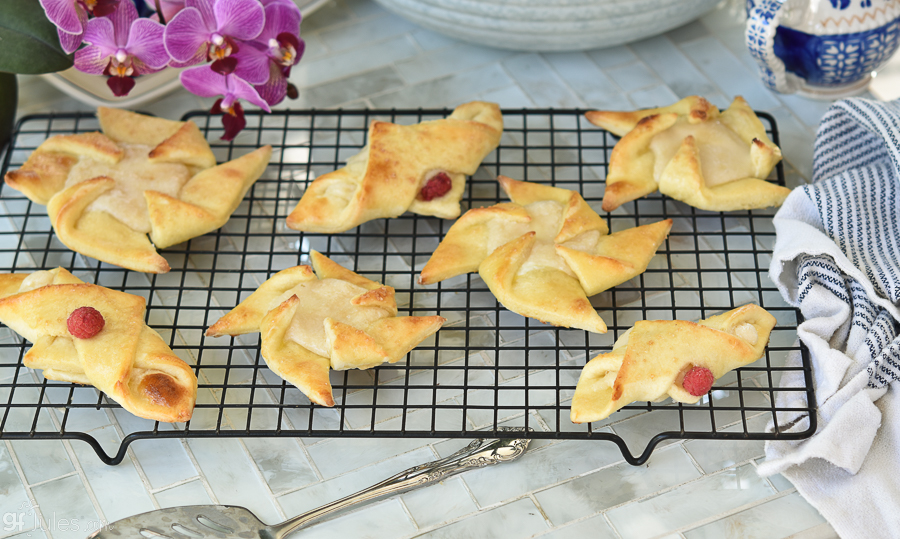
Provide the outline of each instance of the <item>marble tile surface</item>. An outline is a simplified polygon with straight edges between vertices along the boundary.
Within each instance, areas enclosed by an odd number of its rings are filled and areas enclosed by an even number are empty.
[[[307,54],[291,75],[301,97],[278,108],[378,108],[443,107],[474,99],[494,101],[505,107],[571,107],[619,109],[657,106],[691,94],[702,94],[723,107],[737,94],[777,118],[791,187],[810,180],[814,131],[828,104],[772,93],[763,87],[743,46],[742,1],[729,0],[705,17],[662,35],[613,48],[571,53],[519,53],[483,48],[428,31],[385,11],[371,0],[332,0],[302,22]],[[764,452],[760,442],[673,441],[657,448],[645,466],[628,466],[613,443],[539,440],[520,462],[473,472],[347,513],[304,530],[303,537],[450,538],[474,537],[575,539],[775,537],[829,538],[835,533],[782,476],[759,479],[755,465]],[[106,468],[84,443],[28,440],[0,443],[0,512],[23,526],[0,526],[0,538],[37,537],[53,539],[86,536],[86,526],[155,508],[189,504],[226,503],[248,506],[265,521],[275,522],[352,493],[405,468],[451,453],[464,442],[408,439],[195,439],[189,440],[140,440],[131,445],[121,466]],[[441,363],[520,364],[525,330],[510,329],[497,336],[493,325],[518,323],[510,312],[496,320],[493,312],[451,322],[485,329],[470,334],[482,344],[500,343],[508,350],[499,354],[449,354]],[[712,256],[703,262],[724,271],[699,274],[693,256],[679,257],[675,240],[670,262],[679,266],[679,285],[723,287],[707,301],[738,301],[726,290],[734,279],[756,279]],[[127,433],[153,427],[120,410],[110,413],[87,409],[67,421],[99,439],[110,452]],[[91,110],[35,77],[20,77],[19,115],[49,111]],[[594,427],[620,434],[634,450],[666,424],[661,414],[625,411]],[[189,110],[209,108],[213,102],[179,90],[141,109],[175,120]],[[494,384],[518,384],[522,380],[488,372],[480,389],[466,397],[492,403]],[[200,358],[205,365],[252,365],[256,357],[225,351]],[[740,414],[716,412],[716,426],[726,431],[741,430]],[[543,410],[527,417],[530,425],[555,428],[556,413]],[[442,420],[456,429],[461,421],[472,427],[494,420],[475,413],[467,418],[448,416]],[[205,301],[203,297],[171,293],[154,299],[164,305]],[[549,333],[532,324],[528,342],[534,346],[552,346]],[[674,299],[667,295],[643,299],[663,317]],[[310,420],[305,411],[287,411],[286,420],[302,425]],[[700,304],[696,292],[675,294],[680,305]],[[316,411],[316,419],[334,425],[341,419],[327,411]],[[9,416],[7,428],[31,428],[14,413]],[[351,428],[366,428],[369,418],[347,416]],[[446,370],[441,381],[452,386],[462,371]],[[565,370],[561,382],[574,385],[578,370]],[[591,345],[610,345],[612,336],[591,336]],[[60,419],[48,411],[39,420],[50,428]],[[726,405],[737,397],[727,391],[713,398]],[[48,402],[63,402],[68,395],[50,391]],[[228,376],[252,376],[252,370],[234,368]],[[452,325],[439,338],[459,341]],[[196,428],[217,420],[199,413]],[[462,399],[461,392],[445,391],[443,399]],[[236,297],[217,296],[219,303],[233,305]],[[221,255],[222,267],[240,261]],[[372,396],[360,392],[349,397],[361,401]],[[532,366],[540,367],[541,355],[531,355]],[[398,418],[388,415],[375,418],[388,424]],[[0,370],[0,380],[9,380],[13,373]],[[247,419],[227,416],[226,425]],[[390,249],[408,249],[400,239]],[[207,382],[220,383],[210,369]],[[161,323],[173,324],[160,309]],[[203,326],[206,320],[179,321]],[[258,207],[261,214],[271,215],[271,208]],[[201,399],[214,400],[222,395],[206,394]],[[253,421],[272,421],[263,413]],[[276,226],[268,219],[261,228]]]

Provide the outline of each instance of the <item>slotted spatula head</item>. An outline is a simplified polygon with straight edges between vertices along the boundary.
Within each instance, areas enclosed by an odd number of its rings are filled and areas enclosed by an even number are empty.
[[[494,465],[515,460],[521,457],[527,449],[530,440],[515,437],[526,430],[518,427],[498,427],[497,432],[515,434],[510,437],[474,440],[467,446],[444,458],[409,468],[365,489],[274,525],[266,526],[253,513],[242,507],[218,505],[191,506],[156,510],[117,521],[96,532],[87,539],[135,538],[164,539],[217,538],[280,539],[312,521],[361,503],[365,503],[385,496],[394,495],[437,482],[470,469]]]
[[[117,521],[95,532],[89,539],[135,538],[144,537],[149,539],[232,538],[238,537],[242,538],[255,539],[268,537],[267,526],[248,510],[241,507],[218,505],[198,505],[154,510]]]

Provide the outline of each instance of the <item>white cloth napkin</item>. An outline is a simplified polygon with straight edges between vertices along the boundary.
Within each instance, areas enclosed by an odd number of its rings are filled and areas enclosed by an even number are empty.
[[[798,338],[810,349],[816,393],[818,430],[810,439],[795,442],[775,441],[766,443],[766,461],[758,467],[761,475],[782,473],[825,517],[843,538],[900,537],[900,382],[900,339],[898,333],[900,294],[900,101],[881,103],[860,99],[845,99],[834,104],[824,116],[816,138],[813,184],[794,190],[774,218],[777,238],[769,274],[787,301],[800,308],[805,320],[798,328]],[[810,422],[804,413],[781,413],[777,419],[783,431],[805,431]],[[778,407],[805,407],[803,392],[778,392]],[[802,371],[786,372],[781,381],[782,388],[803,386]],[[787,360],[793,366],[800,366],[799,352]]]

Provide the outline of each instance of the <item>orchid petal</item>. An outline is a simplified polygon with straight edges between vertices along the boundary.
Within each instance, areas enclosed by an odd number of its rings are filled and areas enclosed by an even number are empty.
[[[168,21],[184,8],[185,4],[184,0],[162,0],[160,1],[163,17],[164,15],[166,21]],[[154,6],[150,6],[151,8]]]
[[[149,66],[140,60],[139,58],[133,57],[131,65],[133,69],[133,75],[135,76],[148,74],[157,72],[166,67],[157,68]]]
[[[299,7],[291,0],[261,0],[262,5],[265,7],[272,5],[279,4],[292,8],[299,13],[300,11]]]
[[[95,17],[111,15],[118,7],[122,0],[95,0],[95,3],[91,11]]]
[[[107,57],[115,54],[119,47],[116,39],[114,23],[108,18],[101,17],[89,20],[86,26],[83,41],[99,50],[98,54]]]
[[[174,68],[181,68],[193,66],[206,61],[206,53],[203,49],[199,49],[197,54],[193,57],[188,60],[183,62],[171,59],[168,65]]]
[[[301,18],[300,12],[292,2],[290,7],[284,4],[277,3],[266,6],[265,11],[265,26],[258,39],[267,43],[269,39],[276,38],[280,33],[287,32],[295,36],[299,35]]]
[[[210,0],[185,0],[185,7],[192,7],[200,13],[203,21],[203,27],[211,33],[217,29],[216,20],[213,8],[213,2]]]
[[[107,80],[107,85],[115,96],[120,97],[128,95],[135,85],[135,80],[131,77],[109,77]]]
[[[104,51],[101,47],[94,45],[90,45],[75,52],[74,61],[74,66],[80,71],[94,75],[103,75],[109,63],[109,54],[104,53]],[[98,19],[92,19],[93,22]]]
[[[218,33],[243,40],[253,39],[258,36],[262,30],[265,23],[266,16],[262,6],[258,0],[217,0],[213,7],[216,17]]]
[[[264,85],[258,85],[254,87],[262,98],[270,105],[275,105],[283,101],[287,92],[287,80],[283,75],[279,67],[271,63],[270,76]]]
[[[212,71],[208,65],[199,66],[183,71],[180,75],[181,82],[185,89],[192,93],[201,97],[212,97],[228,93],[229,89],[226,81],[226,77]]]
[[[70,54],[78,49],[83,41],[83,32],[76,34],[65,33],[62,29],[58,28],[58,33],[61,47],[66,54]]]
[[[234,56],[239,60],[235,74],[250,83],[255,85],[265,83],[269,77],[269,65],[271,62],[267,52],[268,49],[255,42],[246,42],[241,44],[240,50]]]
[[[165,27],[159,23],[146,19],[138,19],[133,22],[129,30],[126,48],[127,52],[137,58],[144,64],[152,69],[161,69],[169,63],[170,57],[166,50],[163,40]]]
[[[169,55],[175,60],[182,63],[197,59],[198,63],[206,57],[206,45],[209,39],[209,34],[206,30],[200,11],[193,7],[187,7],[178,13],[164,28],[164,45]]]
[[[85,12],[76,2],[76,0],[40,0],[40,3],[43,8],[48,19],[55,25],[64,32],[71,34],[79,34],[83,32],[84,28],[84,21],[79,16],[79,11]]]
[[[226,77],[226,82],[229,88],[229,93],[238,99],[242,99],[255,105],[261,108],[267,112],[272,112],[269,106],[266,102],[259,94],[253,86],[237,76],[232,74]]]
[[[129,32],[131,25],[138,17],[137,9],[131,1],[126,1],[120,3],[114,12],[106,18],[112,21],[114,26],[115,42],[119,49],[126,47]]]
[[[233,105],[233,114],[229,113],[224,113],[222,119],[224,130],[223,136],[221,138],[222,140],[229,141],[233,140],[246,126],[246,120],[240,103],[235,102]]]

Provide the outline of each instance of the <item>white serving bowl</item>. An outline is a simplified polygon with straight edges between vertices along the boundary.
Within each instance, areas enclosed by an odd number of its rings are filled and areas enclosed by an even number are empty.
[[[638,40],[661,33],[695,19],[715,7],[719,0],[375,0],[386,8],[417,24],[455,38],[502,49],[541,51],[559,51],[582,50],[612,46]]]

